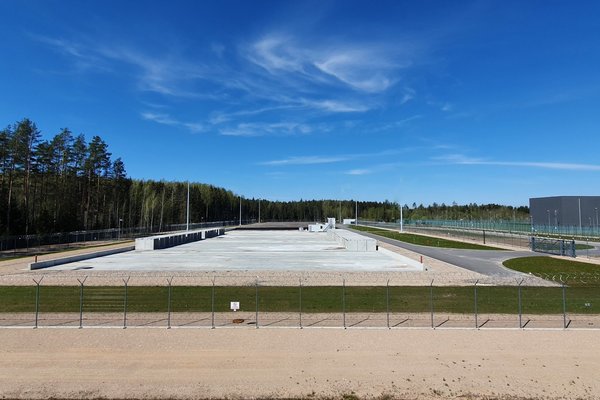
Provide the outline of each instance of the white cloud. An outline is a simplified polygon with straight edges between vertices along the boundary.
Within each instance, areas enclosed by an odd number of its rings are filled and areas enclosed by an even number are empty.
[[[303,123],[287,122],[280,122],[278,123],[241,123],[234,127],[225,128],[220,131],[221,134],[227,136],[245,136],[249,137],[258,136],[283,136],[302,135],[311,133],[314,130],[308,125]]]
[[[286,159],[274,160],[260,163],[260,165],[276,166],[293,165],[303,165],[324,164],[335,163],[348,160],[345,156],[335,156],[331,157],[323,156],[304,156],[300,157],[290,157]]]
[[[490,161],[477,158],[466,157],[466,156],[459,154],[454,154],[441,157],[437,157],[433,159],[450,162],[451,164],[468,165],[479,165],[498,166],[517,167],[536,168],[558,170],[581,171],[600,171],[600,165],[592,164],[567,163],[549,162],[517,161]]]
[[[164,113],[142,112],[141,115],[143,119],[166,125],[173,126],[183,127],[187,129],[193,133],[197,133],[205,131],[206,127],[200,123],[179,121],[173,118],[169,115]]]
[[[270,34],[254,42],[246,49],[245,54],[248,60],[270,73],[280,77],[285,74],[291,75],[295,78],[323,84],[330,84],[343,83],[345,86],[360,92],[375,93],[383,92],[392,86],[398,79],[398,70],[412,64],[406,47],[402,50],[406,53],[402,62],[397,62],[399,45],[392,46],[379,43],[326,43],[322,42],[310,43],[304,43],[290,36],[278,34]]]
[[[333,53],[327,55],[320,61],[315,61],[314,64],[317,68],[325,73],[330,75],[356,89],[367,92],[381,92],[386,90],[393,84],[393,80],[387,76],[389,67],[384,59],[380,56],[365,49],[358,49],[350,51]]]
[[[309,107],[319,109],[323,111],[338,113],[349,113],[364,112],[368,111],[370,107],[366,105],[357,103],[352,103],[340,101],[332,100],[303,100],[304,104]]]
[[[372,171],[368,169],[351,169],[353,170],[346,171],[345,174],[350,175],[357,175],[355,176],[362,175],[366,175],[372,173]]]

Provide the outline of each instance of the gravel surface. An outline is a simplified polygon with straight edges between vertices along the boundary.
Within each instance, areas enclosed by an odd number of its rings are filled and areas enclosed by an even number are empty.
[[[252,329],[143,329],[0,329],[0,399],[89,399],[93,398],[122,399],[274,398],[344,396],[370,397],[388,395],[404,399],[476,398],[483,399],[597,399],[600,392],[600,348],[597,331],[428,330]]]

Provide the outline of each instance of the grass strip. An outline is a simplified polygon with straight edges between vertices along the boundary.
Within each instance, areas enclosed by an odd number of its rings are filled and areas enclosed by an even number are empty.
[[[345,297],[341,286],[304,286],[302,290],[302,312],[307,313],[341,313],[344,301],[347,312],[386,313],[386,286],[345,287]],[[480,313],[499,313],[516,314],[518,310],[518,288],[513,286],[478,286],[478,309]],[[80,290],[78,286],[42,286],[40,287],[39,308],[41,313],[64,312],[79,313]],[[389,304],[391,312],[430,312],[430,288],[426,286],[389,286]],[[129,286],[127,296],[127,312],[168,312],[168,288],[163,286]],[[522,287],[523,312],[535,314],[562,314],[562,289],[558,287]],[[474,309],[474,287],[432,287],[435,313],[472,313]],[[171,311],[176,312],[211,312],[212,287],[199,286],[173,286],[171,296]],[[259,312],[298,312],[300,308],[300,287],[277,287],[258,287]],[[84,287],[83,312],[122,312],[124,308],[125,290],[123,286],[101,287]],[[215,312],[229,311],[230,301],[240,301],[241,311],[256,311],[256,288],[251,286],[215,286]],[[0,286],[0,312],[35,312],[35,286]],[[569,312],[593,314],[600,314],[600,289],[596,287],[567,287],[567,302]]]
[[[433,247],[475,250],[506,250],[489,246],[475,244],[456,241],[439,238],[413,234],[403,233],[364,226],[352,226],[351,229],[367,232],[392,239],[412,244]]]
[[[504,261],[503,265],[510,269],[521,272],[529,273],[542,278],[552,280],[560,283],[564,283],[572,287],[600,287],[600,265],[576,261],[555,258],[547,256],[538,256],[534,257],[527,257],[515,258]]]

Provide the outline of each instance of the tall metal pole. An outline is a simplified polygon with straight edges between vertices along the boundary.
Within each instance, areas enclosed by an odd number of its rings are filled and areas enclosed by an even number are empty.
[[[127,325],[127,311],[128,291],[128,282],[130,278],[131,277],[127,277],[127,278],[123,280],[125,286],[124,299],[124,310],[123,325],[123,329],[126,329]]]
[[[216,277],[213,277],[212,282],[211,301],[211,328],[215,330],[215,281]]]
[[[262,222],[261,221],[261,201],[259,198],[258,203],[258,223]]]
[[[42,281],[44,277],[43,275],[39,280],[32,279],[36,284],[35,308],[35,324],[34,328],[38,328],[39,307],[39,303],[40,295],[39,296],[41,280]]]
[[[563,311],[563,326],[565,330],[567,327],[566,308],[566,286],[563,282],[562,287],[562,291]]]
[[[477,279],[474,285],[474,306],[475,324],[475,328],[478,329],[479,328],[478,323],[478,307],[477,288],[478,281]]]
[[[434,328],[434,312],[433,293],[433,284],[434,280],[432,280],[430,284],[430,306],[431,322],[431,326],[433,330]]]
[[[582,224],[581,207],[581,200],[582,199],[578,198],[578,202],[579,220],[579,233],[582,234]]]
[[[400,232],[403,233],[403,207],[404,206],[400,205]]]
[[[258,277],[257,277],[255,285],[256,296],[255,300],[256,306],[256,317],[255,315],[256,320],[256,324],[255,325],[257,330],[259,328],[258,313],[259,307],[258,288]]]
[[[302,278],[299,278],[299,325],[300,329],[303,329],[302,322]]]
[[[171,303],[172,287],[171,282],[172,284],[173,277],[167,279],[168,285],[168,320],[167,329],[170,329],[171,327]]]
[[[521,286],[524,280],[523,278],[518,284],[518,305],[519,323],[519,327],[520,329],[523,327],[522,324],[522,303]]]
[[[87,275],[83,280],[77,279],[80,284],[80,306],[79,325],[79,329],[83,328],[82,327],[83,306],[84,294],[84,283],[87,278]]]
[[[186,227],[186,231],[189,231],[190,213],[190,183],[188,180],[187,185],[187,208]]]
[[[356,200],[355,209],[355,225],[358,225],[358,203]]]
[[[243,225],[242,224],[242,203],[241,194],[239,197],[239,226]]]
[[[342,298],[343,317],[343,326],[345,330],[346,328],[346,313],[345,294],[345,279],[343,279]]]
[[[390,316],[389,297],[389,278],[386,283],[386,306],[387,326],[389,330],[390,328]]]

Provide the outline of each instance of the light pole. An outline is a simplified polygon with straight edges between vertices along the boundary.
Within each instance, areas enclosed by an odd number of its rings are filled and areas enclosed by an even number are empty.
[[[358,225],[358,203],[356,200],[355,209],[355,225]]]
[[[400,205],[400,232],[403,233],[403,207],[404,206]]]
[[[554,211],[555,226],[555,230],[557,230],[558,224],[558,211],[556,208]]]
[[[123,221],[123,219],[121,218],[119,218],[118,223],[118,240],[122,239],[121,238],[121,224]]]
[[[186,227],[186,231],[189,231],[190,212],[190,184],[188,180],[187,185],[187,208]]]

